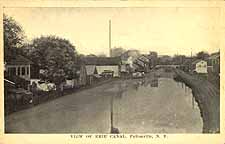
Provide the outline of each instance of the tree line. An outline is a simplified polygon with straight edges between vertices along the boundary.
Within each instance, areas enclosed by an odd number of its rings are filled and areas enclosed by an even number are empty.
[[[4,14],[3,17],[4,39],[4,60],[6,63],[12,59],[14,59],[19,54],[23,55],[29,59],[34,62],[37,67],[45,71],[42,75],[42,78],[46,80],[51,81],[57,84],[61,82],[66,79],[71,79],[77,77],[77,69],[76,65],[78,65],[81,57],[84,57],[84,55],[80,54],[76,51],[76,47],[68,40],[53,35],[47,36],[42,36],[34,39],[29,43],[25,43],[26,36],[24,31],[21,25],[12,18]],[[112,49],[112,56],[119,56],[127,50],[120,47]],[[206,52],[200,51],[202,52],[197,53],[195,57],[199,59],[206,59],[210,55]],[[97,56],[99,57],[106,57],[105,53]],[[97,55],[91,54],[86,56],[95,57]],[[174,56],[175,58],[180,56]]]

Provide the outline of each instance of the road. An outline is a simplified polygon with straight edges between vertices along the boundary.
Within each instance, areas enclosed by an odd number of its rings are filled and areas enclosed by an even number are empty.
[[[191,94],[191,90],[176,82],[170,78],[163,78],[155,79],[152,75],[140,80],[136,79],[126,80],[121,80],[113,81],[103,85],[68,95],[39,105],[32,108],[14,113],[5,118],[5,128],[8,133],[110,133],[110,109],[111,99],[113,96],[113,111],[114,127],[117,127],[121,133],[202,133],[202,121],[199,109]]]

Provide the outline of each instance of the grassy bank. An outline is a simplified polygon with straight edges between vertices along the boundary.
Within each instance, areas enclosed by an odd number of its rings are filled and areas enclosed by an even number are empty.
[[[202,79],[200,79],[197,77],[192,76],[180,70],[175,70],[175,80],[185,83],[186,85],[192,89],[193,96],[194,96],[199,106],[201,113],[201,114],[203,121],[203,133],[218,133],[220,130],[220,96],[219,89],[206,80]]]

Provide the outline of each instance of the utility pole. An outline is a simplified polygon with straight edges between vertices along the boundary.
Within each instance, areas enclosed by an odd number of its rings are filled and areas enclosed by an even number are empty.
[[[109,57],[112,57],[111,42],[111,20],[109,20]]]
[[[193,63],[192,56],[192,47],[191,50],[191,63],[189,65],[189,73],[191,71],[192,61]]]
[[[113,96],[111,96],[111,102],[110,109],[111,113],[110,114],[111,128],[111,134],[112,132],[114,127],[113,124]]]
[[[113,111],[114,99],[114,95],[112,95],[111,98],[110,111],[110,122],[111,120],[110,133],[113,134],[119,134],[119,129],[115,127],[114,126],[114,121],[113,123],[114,120],[113,113],[114,115]]]

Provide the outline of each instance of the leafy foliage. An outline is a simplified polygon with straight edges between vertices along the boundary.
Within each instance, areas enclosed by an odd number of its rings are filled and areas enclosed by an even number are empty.
[[[206,52],[202,51],[198,53],[197,53],[196,57],[199,59],[206,60],[209,56],[210,55]]]
[[[20,48],[22,45],[25,37],[24,32],[22,28],[12,17],[8,17],[8,16],[4,14],[3,16],[3,20],[4,38],[4,57],[5,61],[7,61],[12,58],[15,57],[16,53],[18,49],[16,48]]]
[[[28,49],[27,53],[30,58],[37,64],[39,68],[45,70],[46,72],[43,78],[47,80],[51,81],[57,84],[61,83],[65,78],[72,79],[70,78],[76,77],[76,69],[75,64],[77,60],[77,52],[75,51],[75,47],[67,40],[57,37],[53,36],[49,36],[43,37],[42,35],[42,37],[34,39],[32,43],[28,47],[27,45]]]

